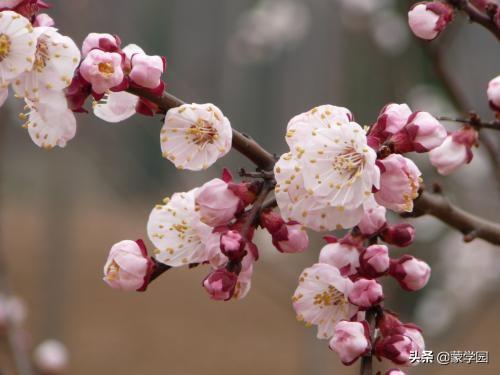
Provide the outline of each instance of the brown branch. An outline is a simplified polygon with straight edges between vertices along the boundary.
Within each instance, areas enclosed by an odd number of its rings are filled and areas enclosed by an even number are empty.
[[[267,151],[261,146],[248,136],[234,129],[233,130],[233,137],[232,144],[233,148],[240,152],[253,162],[260,168],[265,171],[269,171],[274,167],[275,161],[274,156]],[[158,105],[162,110],[166,112],[171,109],[185,104],[185,102],[166,92],[164,92],[162,96],[157,96],[146,90],[135,88],[129,88],[129,92],[146,99]]]
[[[474,22],[480,24],[488,30],[500,41],[500,29],[496,23],[494,17],[494,12],[492,11],[488,13],[481,11],[475,7],[467,0],[446,0],[447,3],[451,5],[458,10],[460,10],[465,13],[466,13],[471,22]]]
[[[468,118],[457,118],[445,116],[438,117],[438,120],[443,121],[450,122],[454,122],[464,124],[468,124],[472,126],[477,129],[490,129],[500,131],[500,120],[482,121],[477,114],[471,113]]]
[[[452,204],[444,195],[430,193],[425,191],[414,201],[414,210],[412,215],[416,217],[427,214],[435,217],[464,234],[464,239],[469,242],[476,238],[480,238],[493,244],[500,245],[500,225],[470,213]]]

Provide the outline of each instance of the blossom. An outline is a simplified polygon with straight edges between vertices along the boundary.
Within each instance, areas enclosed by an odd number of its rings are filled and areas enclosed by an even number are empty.
[[[33,29],[29,20],[15,12],[11,11],[2,11],[0,14],[0,88],[5,88],[7,84],[22,73],[31,69],[35,60],[35,54],[37,43],[37,36]]]
[[[129,75],[132,82],[140,86],[150,89],[154,89],[161,85],[161,77],[165,69],[165,60],[159,56],[149,56],[145,54],[135,54],[131,59],[132,69]]]
[[[229,230],[221,235],[220,242],[220,247],[221,251],[226,257],[232,261],[240,261],[245,255],[247,253],[245,249],[246,247],[246,242],[240,232],[235,230]]]
[[[355,281],[351,290],[348,296],[349,301],[353,304],[363,309],[367,309],[380,303],[384,298],[383,290],[381,285],[376,281],[372,279],[366,279],[362,278]]]
[[[319,262],[328,264],[337,268],[343,276],[349,276],[355,274],[359,266],[359,260],[360,252],[357,246],[348,242],[339,241],[341,242],[331,243],[326,245],[321,249],[319,257]]]
[[[225,268],[221,268],[223,269],[218,269],[212,272],[207,276],[203,282],[203,285],[205,289],[210,295],[212,299],[217,300],[227,300],[231,299],[234,294],[237,282],[238,282],[238,277],[234,272],[229,271]]]
[[[415,112],[409,117],[408,122],[405,127],[391,137],[390,140],[395,151],[399,153],[403,153],[415,151],[419,153],[427,152],[437,147],[443,143],[447,135],[446,129],[443,126],[437,119],[427,112]]]
[[[324,105],[295,117],[288,123],[286,139],[293,157],[298,160],[303,178],[304,188],[318,200],[341,209],[354,209],[362,205],[371,195],[373,187],[378,187],[380,175],[379,170],[375,164],[376,152],[367,145],[367,138],[363,128],[356,123],[351,121],[352,117],[346,109],[328,105]]]
[[[281,216],[270,210],[264,212],[260,215],[261,225],[271,234],[273,243],[280,252],[287,253],[297,253],[305,251],[309,244],[309,237],[302,225],[294,221],[285,222]]]
[[[408,119],[412,113],[410,107],[406,104],[400,104],[392,103],[387,105],[382,109],[376,122],[370,130],[369,136],[377,138],[379,144],[384,141],[390,136],[401,130],[407,123]]]
[[[52,17],[45,13],[41,13],[36,16],[34,22],[33,21],[33,26],[38,27],[51,27],[55,25],[55,22]]]
[[[421,173],[413,161],[398,154],[391,154],[386,158],[378,161],[381,172],[380,190],[375,194],[375,198],[378,203],[396,212],[411,212],[413,209],[413,200],[417,198],[421,180]]]
[[[53,91],[59,91],[70,85],[75,71],[80,62],[80,53],[79,49],[71,38],[62,35],[55,29],[51,27],[36,27],[35,32],[38,37],[33,65],[30,71],[25,72],[16,78],[12,85],[16,93],[20,96],[26,97],[32,100],[37,100]]]
[[[489,82],[487,90],[487,95],[490,105],[492,109],[498,112],[500,112],[500,76],[497,76]]]
[[[358,227],[362,234],[368,237],[372,236],[378,233],[386,224],[386,207],[379,205],[373,197],[364,204],[364,212],[362,217],[359,223],[358,222]]]
[[[212,104],[186,104],[176,108],[171,109],[167,112],[164,125],[161,131],[161,145],[163,156],[173,162],[178,169],[199,170],[206,169],[230,151],[232,140],[232,129],[229,121],[223,114],[219,108]]]
[[[348,302],[347,296],[352,288],[352,280],[342,277],[338,269],[328,264],[318,263],[303,271],[299,279],[299,285],[294,294],[292,299],[294,308],[297,314],[297,320],[318,326],[318,333],[317,337],[323,339],[328,339],[333,336],[335,325],[342,320],[348,320],[358,311],[357,307]]]
[[[460,130],[449,135],[441,145],[430,151],[429,155],[431,163],[437,168],[439,173],[443,175],[448,175],[452,173],[460,167],[471,162],[473,157],[472,147],[477,144],[478,134],[474,128],[467,126]]]
[[[82,47],[82,57],[85,58],[92,50],[96,49],[100,49],[107,52],[114,52],[118,50],[121,43],[119,39],[111,34],[105,33],[90,33],[83,42]]]
[[[95,94],[102,95],[107,91],[120,85],[124,79],[124,73],[122,69],[122,55],[115,52],[106,52],[98,49],[94,49],[90,51],[82,62],[80,68],[80,72],[83,78],[92,85],[92,89]]]
[[[333,336],[329,344],[330,348],[338,354],[343,364],[350,365],[356,361],[360,357],[368,352],[371,347],[370,329],[366,321],[361,322],[341,321],[335,327]]]
[[[200,214],[201,221],[210,226],[215,227],[226,224],[233,219],[240,205],[240,200],[229,187],[229,184],[220,179],[216,178],[206,183],[196,191],[195,202]]]
[[[153,266],[152,260],[148,258],[146,249],[142,240],[136,241],[124,240],[114,245],[111,249],[104,267],[104,281],[113,288],[128,291],[142,291],[146,289]]]
[[[399,283],[403,289],[410,291],[417,291],[423,288],[428,283],[431,273],[431,269],[427,263],[421,260],[415,258],[409,255],[405,255],[397,260],[391,260],[391,264],[389,272]]]
[[[421,39],[430,40],[435,39],[453,19],[453,8],[449,5],[440,1],[434,1],[432,2],[421,2],[414,5],[408,13],[409,25],[414,34]]]
[[[198,263],[209,261],[211,256],[211,243],[219,244],[220,234],[212,233],[212,228],[202,222],[195,208],[195,200],[196,188],[190,191],[183,193],[175,193],[170,199],[166,198],[163,205],[157,205],[152,211],[150,215],[147,227],[149,237],[152,242],[157,248],[154,252],[154,256],[158,261],[163,263],[172,267],[177,267],[193,263]]]
[[[68,107],[64,94],[58,91],[46,95],[42,101],[32,101],[26,98],[26,102],[28,111],[26,115],[20,117],[27,120],[23,126],[27,129],[30,136],[34,143],[41,148],[50,149],[57,147],[65,147],[68,141],[74,138],[76,131],[76,120],[74,114]]]
[[[373,278],[379,277],[385,274],[389,269],[390,263],[389,252],[387,246],[383,245],[379,245],[375,244],[368,247],[361,253],[360,258],[360,273],[364,276],[368,277]]]
[[[403,365],[407,366],[412,364],[410,360],[412,352],[416,352],[417,347],[415,343],[408,336],[397,334],[385,337],[377,341],[376,348],[376,353],[378,357],[382,357],[386,358],[399,365]]]
[[[33,356],[34,362],[39,371],[44,374],[58,374],[63,373],[67,370],[69,359],[69,354],[67,348],[60,342],[56,340],[45,340],[36,347]]]
[[[290,152],[281,156],[274,169],[277,183],[275,189],[276,199],[282,215],[287,220],[297,221],[307,227],[317,231],[322,231],[352,227],[359,222],[363,214],[363,207],[362,205],[353,209],[347,209],[340,207],[332,206],[328,203],[323,202],[315,197],[304,186],[301,164]]]

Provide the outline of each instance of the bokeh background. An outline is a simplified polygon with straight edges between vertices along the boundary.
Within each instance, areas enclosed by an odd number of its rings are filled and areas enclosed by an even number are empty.
[[[315,340],[315,331],[296,322],[290,299],[302,269],[314,263],[322,246],[320,236],[314,237],[309,252],[298,255],[277,254],[264,234],[258,234],[262,258],[255,268],[252,292],[241,302],[218,303],[208,299],[200,284],[208,269],[176,269],[165,274],[144,294],[125,294],[110,289],[101,281],[103,264],[110,246],[121,239],[146,238],[146,223],[151,208],[165,196],[190,189],[219,174],[222,166],[251,168],[248,162],[233,152],[205,173],[179,172],[161,156],[159,138],[160,118],[138,117],[119,124],[107,124],[90,115],[78,115],[78,135],[66,148],[48,152],[33,145],[17,116],[23,107],[14,97],[0,111],[0,215],[1,241],[12,287],[27,305],[28,343],[35,344],[46,338],[58,338],[68,346],[71,356],[70,374],[291,374],[357,374],[357,367],[343,368],[325,341]],[[137,43],[149,53],[168,56],[168,90],[189,102],[214,102],[231,119],[233,126],[248,133],[276,154],[286,151],[284,133],[287,121],[294,115],[323,103],[350,107],[360,124],[372,124],[382,106],[390,102],[408,102],[414,110],[424,109],[438,115],[452,115],[456,112],[423,47],[410,33],[404,17],[410,2],[391,0],[153,0],[143,1],[103,0],[54,1],[51,12],[61,32],[81,43],[89,31],[120,34],[124,44]],[[386,305],[424,328],[429,350],[487,350],[490,354],[490,365],[422,365],[410,374],[500,374],[500,349],[498,345],[500,304],[500,250],[478,240],[466,246],[459,235],[430,217],[411,221],[417,228],[417,242],[407,251],[434,265],[430,286],[415,294],[402,293],[390,279],[384,285],[387,295]],[[488,80],[498,74],[500,51],[494,38],[477,25],[468,25],[460,16],[442,40],[443,63],[470,106],[490,119],[485,91]],[[424,156],[414,158],[426,175],[426,183],[440,182],[451,199],[462,207],[493,220],[499,220],[499,190],[489,158],[481,147],[470,166],[445,179],[435,173]],[[491,143],[497,146],[497,134],[489,134]]]

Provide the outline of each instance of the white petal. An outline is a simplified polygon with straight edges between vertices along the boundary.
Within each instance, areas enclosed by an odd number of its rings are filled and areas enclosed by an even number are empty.
[[[111,92],[105,96],[102,100],[94,105],[94,114],[103,120],[108,122],[115,123],[123,121],[133,116],[136,112],[136,108],[139,98],[136,96],[123,91],[121,92]]]

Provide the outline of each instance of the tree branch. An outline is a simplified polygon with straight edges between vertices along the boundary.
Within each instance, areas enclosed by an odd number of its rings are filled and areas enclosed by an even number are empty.
[[[447,3],[451,5],[455,8],[467,14],[471,22],[474,22],[480,24],[488,30],[500,41],[500,29],[495,22],[494,17],[487,13],[481,11],[475,7],[467,0],[446,0]]]
[[[438,120],[443,121],[450,122],[454,122],[464,124],[468,124],[479,130],[480,129],[490,129],[500,131],[500,120],[482,121],[478,115],[474,113],[470,113],[468,118],[457,118],[445,116],[438,117]]]

